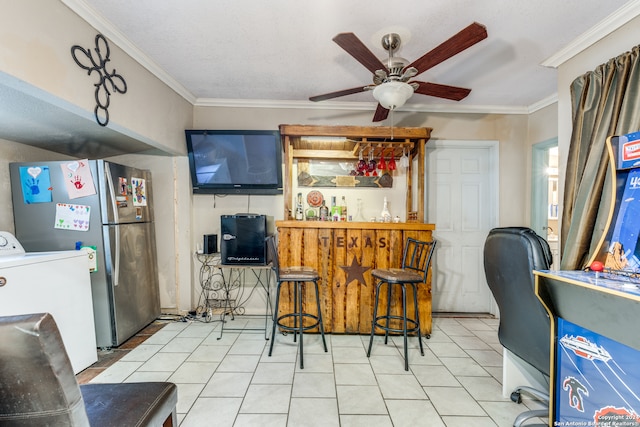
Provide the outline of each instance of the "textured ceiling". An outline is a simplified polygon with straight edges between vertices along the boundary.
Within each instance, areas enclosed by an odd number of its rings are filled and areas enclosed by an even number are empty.
[[[354,32],[372,52],[381,58],[387,57],[379,42],[384,34],[394,31],[402,36],[402,45],[398,54],[411,62],[473,22],[487,26],[488,38],[420,75],[419,80],[472,88],[471,94],[460,103],[421,95],[413,95],[408,104],[451,108],[528,108],[556,94],[556,70],[540,64],[595,28],[630,1],[624,0],[428,0],[406,0],[399,2],[368,0],[330,0],[312,1],[290,0],[187,0],[175,1],[143,0],[64,0],[71,8],[89,7],[103,23],[125,38],[156,64],[198,101],[234,100],[249,101],[306,101],[310,96],[370,84],[372,74],[333,42],[332,38],[340,32]],[[371,92],[336,98],[330,102],[373,102]]]

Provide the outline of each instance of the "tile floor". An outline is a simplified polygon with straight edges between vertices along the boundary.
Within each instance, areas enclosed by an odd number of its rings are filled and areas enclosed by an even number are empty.
[[[171,322],[151,328],[150,335],[137,336],[131,350],[125,347],[114,351],[111,361],[106,368],[99,363],[79,374],[80,382],[172,381],[178,385],[178,417],[181,427],[224,426],[412,426],[445,426],[449,427],[492,426],[511,426],[515,416],[536,402],[526,401],[520,406],[501,396],[502,350],[497,338],[498,320],[490,317],[434,317],[433,332],[430,339],[424,339],[425,355],[420,357],[417,338],[410,338],[410,371],[404,371],[401,339],[394,338],[385,346],[381,337],[376,337],[371,357],[365,357],[369,336],[349,335],[326,335],[329,352],[324,353],[319,334],[304,334],[304,370],[299,367],[297,346],[291,336],[277,335],[272,357],[268,356],[269,343],[259,331],[225,331],[220,340],[220,322]],[[256,327],[250,319],[237,317],[225,327]],[[111,358],[108,354],[101,356],[101,361]]]

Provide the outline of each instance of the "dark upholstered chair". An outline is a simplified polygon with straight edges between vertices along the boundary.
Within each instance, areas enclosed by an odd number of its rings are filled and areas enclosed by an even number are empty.
[[[379,328],[385,331],[385,344],[387,344],[389,332],[402,333],[404,340],[404,348],[405,370],[408,371],[408,334],[416,333],[419,341],[420,353],[424,355],[423,345],[420,332],[419,308],[418,303],[418,285],[426,283],[429,268],[436,244],[435,240],[426,242],[408,238],[404,247],[402,263],[400,268],[374,269],[371,274],[378,280],[375,289],[374,309],[371,329],[370,340],[367,352],[368,358],[371,353],[375,330]],[[392,290],[394,286],[400,287],[402,295],[402,316],[394,315],[391,310]],[[387,284],[386,310],[383,315],[378,315],[378,310],[380,295],[380,289],[383,284]],[[406,286],[412,287],[414,311],[412,317],[407,317]]]
[[[293,332],[295,342],[299,334],[300,362],[300,368],[304,369],[303,342],[303,332],[318,327],[325,351],[328,351],[324,334],[324,329],[322,317],[322,309],[318,286],[319,274],[314,268],[303,266],[280,266],[279,261],[277,244],[275,236],[270,236],[266,239],[268,254],[268,258],[272,265],[276,280],[276,298],[273,316],[273,329],[268,356],[272,355],[275,340],[276,328],[286,331]],[[291,283],[293,287],[293,312],[279,315],[280,305],[280,294],[284,283]],[[303,302],[305,291],[305,287],[307,283],[313,284],[317,309],[316,315],[304,311]]]
[[[0,317],[0,399],[0,425],[32,427],[47,426],[177,426],[176,410],[177,390],[175,384],[164,382],[78,385],[56,324],[52,316],[46,313]]]
[[[487,282],[498,305],[500,313],[499,340],[504,347],[539,371],[548,383],[550,372],[550,319],[534,292],[534,281],[533,270],[548,270],[552,262],[551,252],[548,243],[531,229],[523,227],[494,228],[490,232],[484,245],[484,265]],[[516,388],[510,398],[517,403],[521,402],[521,391],[532,396],[548,406],[549,400],[548,390],[538,390],[526,386]],[[535,417],[548,417],[548,408],[524,412],[517,417],[514,426],[520,426],[524,420]]]

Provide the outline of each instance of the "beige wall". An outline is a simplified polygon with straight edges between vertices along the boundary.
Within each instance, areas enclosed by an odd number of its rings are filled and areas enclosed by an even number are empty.
[[[90,76],[74,62],[71,52],[71,46],[77,45],[94,50],[97,31],[58,0],[0,0],[0,71],[20,79],[86,111],[93,112],[95,106],[94,87],[97,77],[95,73]],[[127,83],[127,93],[112,95],[109,111],[110,121],[140,135],[144,135],[151,144],[170,153],[185,154],[182,130],[191,124],[192,116],[191,104],[168,87],[126,54],[115,43],[109,42],[110,54],[109,70],[115,68]]]
[[[191,276],[188,258],[190,215],[188,176],[184,172],[186,162],[184,157],[170,157],[170,155],[185,155],[184,129],[191,126],[193,110],[191,103],[180,96],[126,54],[115,43],[109,42],[111,66],[126,79],[127,93],[112,95],[109,111],[111,128],[123,130],[126,135],[138,135],[148,144],[165,152],[168,156],[124,156],[112,159],[130,165],[150,169],[153,175],[153,185],[161,292],[161,305],[165,311],[189,310],[191,306]],[[93,118],[95,74],[90,76],[74,62],[70,48],[76,44],[94,50],[97,31],[58,0],[0,0],[0,74],[22,80],[25,90],[44,91],[52,96],[47,101],[59,105],[69,105],[80,111],[83,117]],[[13,231],[13,219],[8,178],[8,163],[14,161],[57,160],[68,157],[13,142],[1,141],[0,146],[0,177],[4,177],[0,186],[0,229]],[[186,295],[181,296],[177,289],[185,289]],[[176,254],[186,255],[187,261]]]
[[[433,128],[432,138],[442,140],[478,140],[499,141],[499,226],[527,225],[530,195],[528,186],[530,171],[529,119],[527,115],[498,115],[395,112],[395,118],[397,126],[423,126]],[[307,109],[278,109],[203,107],[195,107],[194,128],[201,129],[277,129],[279,124],[350,125],[371,126],[372,111],[362,111]],[[283,196],[261,198],[242,196],[231,196],[219,197],[198,195],[193,197],[192,222],[192,249],[200,244],[203,234],[219,233],[220,215],[250,211],[273,215],[277,220],[283,217]],[[363,198],[367,215],[378,215],[381,208],[381,197],[375,196],[370,200]],[[349,209],[354,213],[354,199],[359,197],[353,192],[336,192],[338,196],[345,194],[349,201]],[[543,129],[544,121],[540,120],[538,134],[555,133],[555,123],[551,121],[548,129]],[[194,297],[199,289],[197,278],[199,263],[194,260]],[[395,192],[393,196],[403,196]],[[322,191],[326,194],[333,191]],[[403,219],[402,210],[399,214]]]
[[[529,193],[526,187],[528,167],[528,117],[524,115],[493,115],[395,112],[396,126],[421,126],[433,128],[432,138],[443,140],[498,140],[500,144],[499,154],[500,168],[500,195],[499,222],[501,226],[514,225],[523,225],[527,216]],[[279,124],[350,125],[371,126],[372,111],[363,111],[307,109],[283,109],[196,107],[194,115],[194,129],[277,129]],[[194,207],[193,216],[194,224],[201,222],[201,218],[214,215],[214,220],[207,220],[216,231],[219,226],[218,212],[240,208],[245,211],[247,207],[246,197],[232,196],[217,199],[214,204],[218,209],[212,210],[214,203],[213,196],[199,196],[194,196]],[[275,197],[275,203],[267,203],[265,207],[273,207],[275,211],[266,213],[282,219],[282,197]],[[376,200],[365,206],[365,210],[374,214],[381,209],[381,203]],[[201,237],[199,230],[194,227],[194,248]],[[554,129],[550,129],[546,132],[553,133]],[[256,206],[252,201],[249,206]],[[404,208],[398,214],[404,213]]]
[[[557,102],[531,113],[528,117],[528,132],[527,139],[530,146],[552,139],[557,138],[558,132],[558,113]]]
[[[557,140],[558,119],[558,104],[554,103],[548,106],[531,113],[528,117],[527,149],[526,152],[527,159],[526,164],[527,169],[526,180],[526,186],[528,195],[526,199],[527,208],[526,211],[526,223],[531,225],[531,216],[532,210],[531,201],[532,199],[531,194],[533,190],[532,185],[532,147],[536,144],[553,140]],[[548,206],[544,205],[545,212]],[[557,230],[557,225],[552,229]]]
[[[400,126],[433,127],[432,137],[441,140],[480,140],[499,141],[499,226],[527,225],[530,193],[527,185],[530,173],[530,143],[528,137],[528,115],[495,115],[395,112],[395,125]],[[277,129],[280,124],[347,125],[370,126],[375,124],[371,122],[373,108],[369,111],[306,109],[199,107],[195,108],[193,129]],[[274,216],[276,220],[283,218],[283,196],[270,197],[246,196],[224,196],[194,195],[192,199],[192,235],[191,250],[194,251],[201,242],[203,234],[220,233],[220,215],[250,211]],[[363,198],[366,215],[379,215],[382,205],[383,192],[370,198]],[[347,195],[350,210],[355,214],[355,200],[362,191],[322,191],[326,194]],[[399,198],[392,203],[392,215],[398,214],[404,219],[404,208],[393,209],[401,203],[402,194],[395,193],[390,196]],[[194,259],[193,264],[194,298],[199,291],[198,272],[200,264]],[[555,130],[550,122],[550,128],[537,131],[553,134]],[[397,182],[406,182],[400,177]]]

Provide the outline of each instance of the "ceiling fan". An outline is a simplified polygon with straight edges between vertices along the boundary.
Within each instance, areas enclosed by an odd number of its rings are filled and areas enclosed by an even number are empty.
[[[379,102],[373,118],[374,123],[387,118],[389,111],[401,107],[412,94],[416,93],[458,101],[464,98],[470,93],[471,89],[433,83],[409,80],[479,42],[487,37],[486,27],[475,22],[408,65],[408,60],[394,55],[400,46],[401,40],[399,34],[391,33],[382,37],[382,46],[388,53],[388,57],[384,62],[376,57],[362,42],[354,33],[340,33],[332,39],[336,43],[366,68],[373,73],[373,84],[338,91],[310,97],[309,101],[321,101],[366,91],[373,90],[373,96]]]

